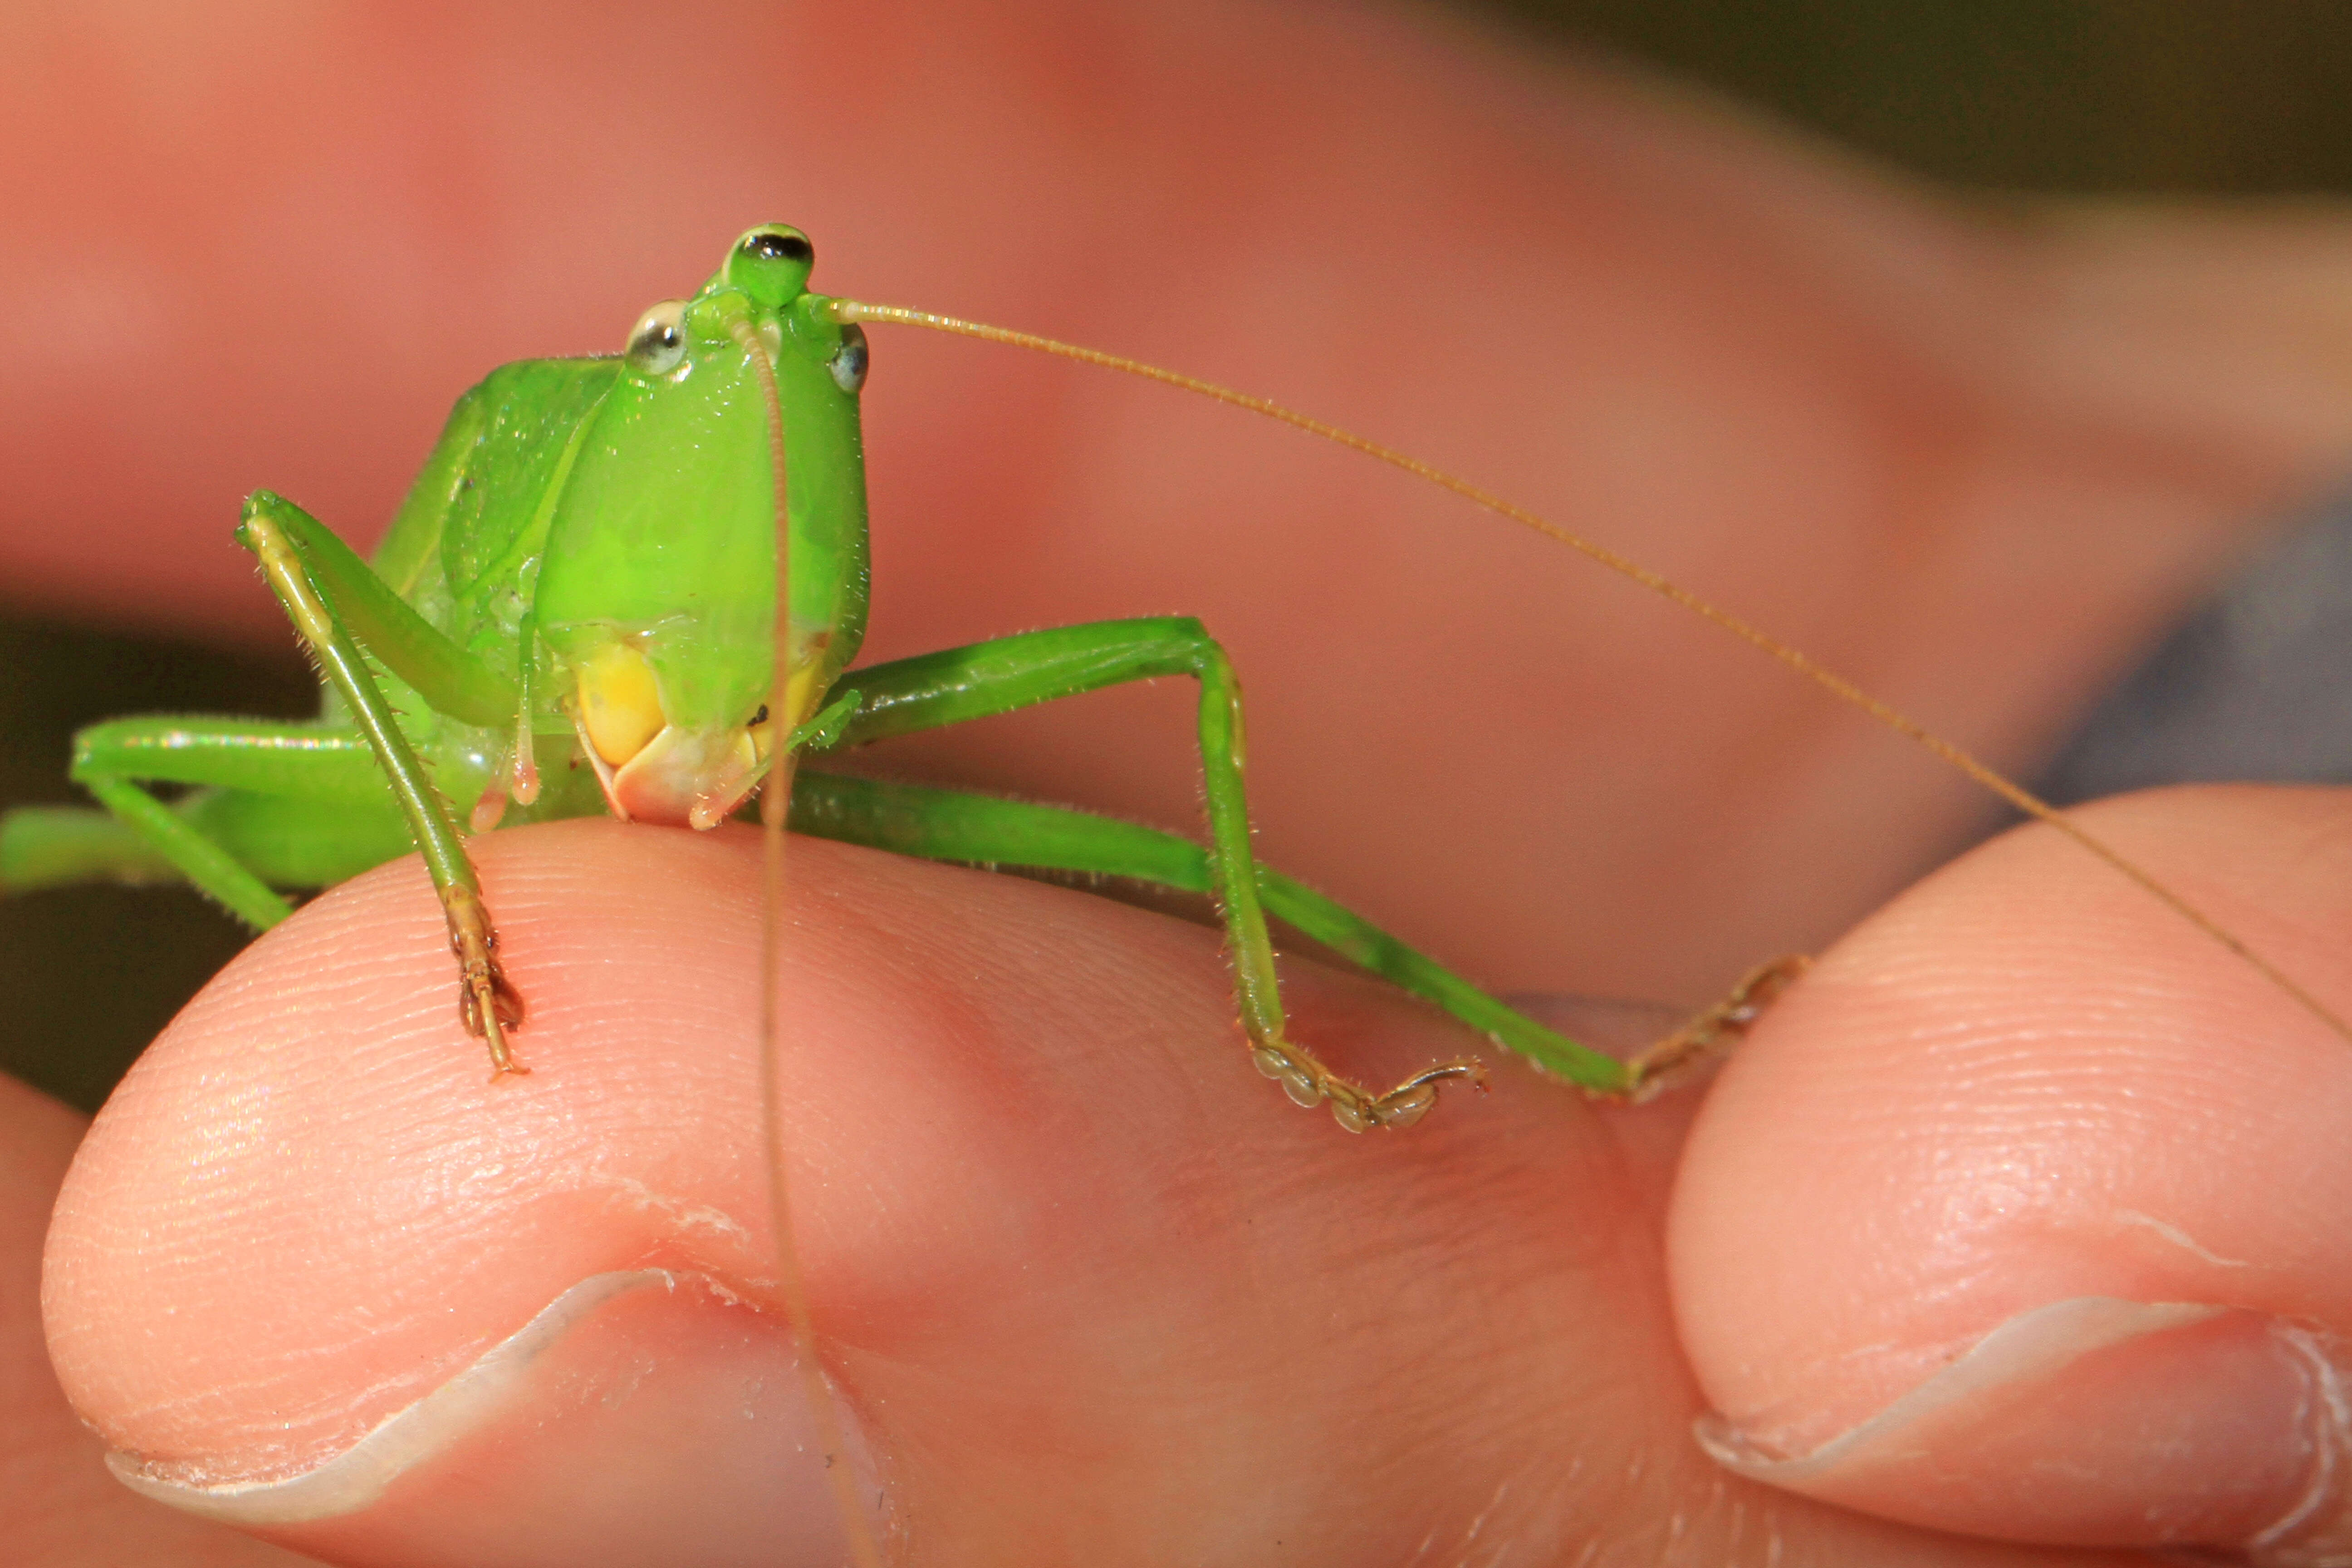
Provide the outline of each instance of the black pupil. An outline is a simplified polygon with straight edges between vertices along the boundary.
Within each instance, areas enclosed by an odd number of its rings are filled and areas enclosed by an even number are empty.
[[[765,259],[807,262],[813,259],[813,246],[805,237],[795,235],[763,233],[752,236],[745,243],[746,249]]]

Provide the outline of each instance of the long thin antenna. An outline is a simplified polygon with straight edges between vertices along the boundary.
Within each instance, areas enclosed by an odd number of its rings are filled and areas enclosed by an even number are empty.
[[[795,721],[787,709],[792,672],[791,563],[785,436],[772,363],[750,321],[738,320],[731,333],[746,353],[760,382],[767,422],[774,493],[775,581],[772,681],[768,705],[776,752],[761,789],[762,866],[762,934],[760,973],[760,1068],[762,1141],[780,1284],[808,1407],[814,1424],[826,1475],[856,1568],[882,1568],[882,1558],[869,1528],[845,1445],[834,1394],[818,1357],[812,1309],[791,1216],[782,1058],[783,1016],[782,958],[786,932],[787,816],[796,758],[784,745]]]
[[[836,320],[907,324],[1035,351],[1158,382],[1276,421],[1388,464],[1562,544],[1683,607],[1782,664],[1835,697],[1916,743],[2024,814],[2054,827],[2247,963],[2341,1038],[2352,1043],[2352,1025],[2253,950],[2240,938],[2061,810],[1972,755],[1795,648],[1650,569],[1519,505],[1418,458],[1265,398],[1129,358],[1031,334],[914,309],[836,300],[832,306]]]

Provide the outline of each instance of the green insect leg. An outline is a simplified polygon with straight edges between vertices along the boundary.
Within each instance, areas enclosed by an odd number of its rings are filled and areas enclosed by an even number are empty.
[[[1232,953],[1241,1016],[1257,1066],[1301,1105],[1328,1104],[1339,1123],[1352,1131],[1409,1123],[1428,1110],[1444,1079],[1478,1079],[1482,1069],[1472,1060],[1445,1063],[1382,1092],[1351,1082],[1286,1037],[1276,966],[1250,837],[1243,779],[1244,759],[1239,687],[1225,653],[1195,619],[1169,617],[1103,623],[1034,633],[853,671],[839,683],[862,693],[861,706],[840,737],[844,745],[949,724],[1133,680],[1183,675],[1201,684],[1198,732],[1212,839],[1207,856]]]
[[[82,780],[84,785],[119,822],[129,827],[138,841],[256,930],[266,930],[291,914],[291,906],[225,849],[165,805],[130,781],[99,776]],[[15,852],[23,855],[26,847],[17,846]]]
[[[89,883],[143,886],[186,880],[185,875],[128,823],[105,811],[76,806],[25,806],[0,815],[0,892],[17,893]]]
[[[794,782],[791,825],[795,831],[924,858],[1113,877],[1186,892],[1209,893],[1214,886],[1208,851],[1174,834],[1067,807],[805,770]],[[1538,1023],[1345,907],[1262,863],[1257,883],[1266,914],[1370,972],[1431,1003],[1555,1077],[1600,1096],[1637,1097],[1672,1066],[1734,1041],[1805,965],[1802,958],[1785,958],[1757,967],[1723,1000],[1625,1063]]]
[[[108,806],[108,814],[76,808],[25,808],[0,820],[0,887],[16,891],[79,881],[149,882],[184,878],[257,929],[268,929],[289,910],[274,888],[322,886],[341,880],[407,850],[407,837],[364,741],[357,733],[330,725],[158,716],[99,723],[77,734],[71,776]],[[141,786],[156,782],[205,786],[167,806]]]
[[[995,866],[1007,865],[1124,879],[1185,892],[1210,893],[1214,886],[1209,851],[1178,835],[1071,808],[806,771],[795,781],[791,825],[794,830],[921,858]],[[1633,1086],[1623,1064],[1529,1019],[1352,911],[1262,864],[1257,868],[1258,889],[1266,914],[1415,995],[1428,1000],[1552,1074],[1595,1093],[1623,1094]]]
[[[158,802],[126,802],[121,790],[159,782],[200,786],[163,810],[271,889],[329,886],[408,851],[408,836],[366,742],[356,732],[334,724],[151,716],[94,724],[77,734],[70,776],[91,790],[129,805],[143,821]],[[149,880],[190,873],[127,821],[93,813],[52,809],[13,814],[0,831],[0,885],[18,888],[74,880]]]
[[[258,559],[268,581],[308,647],[345,703],[391,788],[438,892],[460,972],[460,1015],[468,1032],[486,1041],[495,1072],[520,1072],[504,1036],[523,1022],[523,1004],[499,967],[495,931],[474,870],[453,822],[365,663],[359,646],[320,586],[290,535],[306,527],[324,532],[308,515],[267,491],[247,500],[238,538]],[[396,649],[378,649],[387,667],[399,668],[404,659]]]

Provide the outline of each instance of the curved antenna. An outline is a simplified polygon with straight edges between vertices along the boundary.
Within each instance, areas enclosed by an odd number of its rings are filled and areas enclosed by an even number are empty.
[[[1969,753],[1797,649],[1634,561],[1493,492],[1401,451],[1264,398],[1143,362],[1029,333],[909,308],[835,300],[832,309],[836,320],[906,324],[1034,351],[1167,384],[1288,426],[1402,470],[1559,543],[1691,612],[1787,667],[1835,698],[1910,740],[2022,813],[2055,828],[2242,961],[2341,1038],[2352,1043],[2352,1025],[2209,915],[2058,808]]]
[[[759,1004],[761,1120],[774,1248],[795,1359],[832,1492],[856,1568],[883,1568],[880,1553],[866,1521],[845,1446],[835,1394],[818,1359],[812,1309],[791,1215],[782,1083],[783,1013],[782,960],[785,937],[788,836],[785,830],[795,759],[788,745],[787,703],[791,673],[791,564],[786,443],[772,363],[749,320],[738,318],[730,330],[755,370],[764,406],[774,483],[775,605],[772,625],[772,671],[768,710],[775,718],[775,753],[761,790],[762,922]]]

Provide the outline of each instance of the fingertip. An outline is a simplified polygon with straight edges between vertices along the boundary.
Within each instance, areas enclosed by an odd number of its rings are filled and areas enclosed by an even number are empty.
[[[1529,1072],[1498,1068],[1491,1096],[1453,1096],[1412,1131],[1351,1136],[1289,1104],[1249,1067],[1214,932],[1063,889],[794,840],[786,1093],[796,1230],[824,1359],[893,1510],[975,1560],[1030,1560],[1038,1542],[1087,1542],[1095,1558],[1245,1557],[1272,1539],[1362,1542],[1378,1556],[1495,1528],[1494,1487],[1532,1430],[1669,1458],[1592,1506],[1629,1511],[1704,1473],[1683,1432],[1688,1385],[1656,1313],[1653,1224],[1679,1106],[1603,1114]],[[536,1009],[520,1041],[533,1074],[496,1085],[457,1026],[450,963],[433,897],[414,864],[388,868],[330,895],[255,946],[134,1071],[69,1181],[50,1247],[49,1331],[73,1397],[146,1490],[341,1561],[599,1562],[664,1531],[710,1563],[817,1545],[830,1519],[779,1477],[800,1429],[768,1249],[754,1069],[758,841],[587,821],[483,836],[476,847],[511,973]],[[1396,994],[1298,965],[1285,973],[1293,1024],[1368,1079],[1395,1078],[1461,1053],[1461,1034]],[[1577,1531],[1575,1487],[1514,1495],[1508,1527],[1556,1548]],[[1371,1509],[1367,1489],[1409,1472],[1411,1496]],[[522,1354],[551,1310],[566,1331]]]
[[[2337,1237],[2352,1200],[2352,1047],[2239,959],[2056,834],[2033,829],[1997,841],[1928,879],[1853,934],[1766,1020],[1716,1087],[1688,1145],[1671,1210],[1669,1246],[1677,1316],[1695,1368],[1717,1413],[1711,1447],[1746,1472],[1813,1496],[1944,1530],[2083,1545],[2240,1544],[2298,1509],[2341,1437],[2314,1415],[2335,1373],[2293,1336],[2352,1328],[2352,1265]],[[2352,805],[2336,792],[2236,789],[2161,792],[2084,812],[2084,820],[2322,994],[2348,988],[2329,939],[2352,917]]]
[[[149,1495],[336,1560],[517,1562],[641,1561],[654,1541],[707,1561],[790,1561],[795,1542],[823,1558],[835,1531],[788,1338],[772,1313],[774,1288],[746,1028],[753,973],[740,845],[586,824],[488,837],[476,845],[509,964],[529,988],[537,1016],[519,1040],[536,1073],[496,1079],[460,1023],[438,905],[414,859],[385,868],[328,896],[254,945],[165,1032],[100,1116],[60,1195],[48,1245],[43,1304],[53,1357],[76,1407],[113,1449],[117,1470]],[[614,1279],[661,1287],[583,1297]]]
[[[583,821],[481,836],[473,845],[509,972],[533,1008],[517,1045],[531,1074],[496,1080],[463,1031],[438,905],[414,860],[382,868],[322,898],[256,944],[175,1023],[110,1101],[66,1186],[48,1245],[47,1332],[72,1399],[148,1494],[340,1559],[426,1550],[467,1562],[627,1561],[631,1542],[691,1542],[696,1561],[767,1560],[785,1542],[822,1552],[828,1527],[771,1255],[757,1074],[758,839]],[[1141,1474],[1221,1491],[1264,1456],[1228,1436],[1335,1420],[1350,1405],[1315,1353],[1329,1330],[1316,1258],[1382,1240],[1416,1180],[1474,1127],[1353,1140],[1282,1100],[1246,1065],[1215,933],[1059,889],[795,839],[785,959],[788,1135],[798,1244],[829,1372],[836,1378],[898,1495],[982,1538],[1020,1539],[1009,1518],[1076,1510],[1107,1534],[1133,1527]],[[1385,997],[1347,1020],[1367,1071],[1423,1065],[1462,1044]],[[1156,1399],[1201,1399],[1225,1415],[1172,1427],[1148,1415]],[[677,1483],[646,1495],[646,1451]],[[1312,1016],[1318,983],[1297,976],[1292,1000]]]

